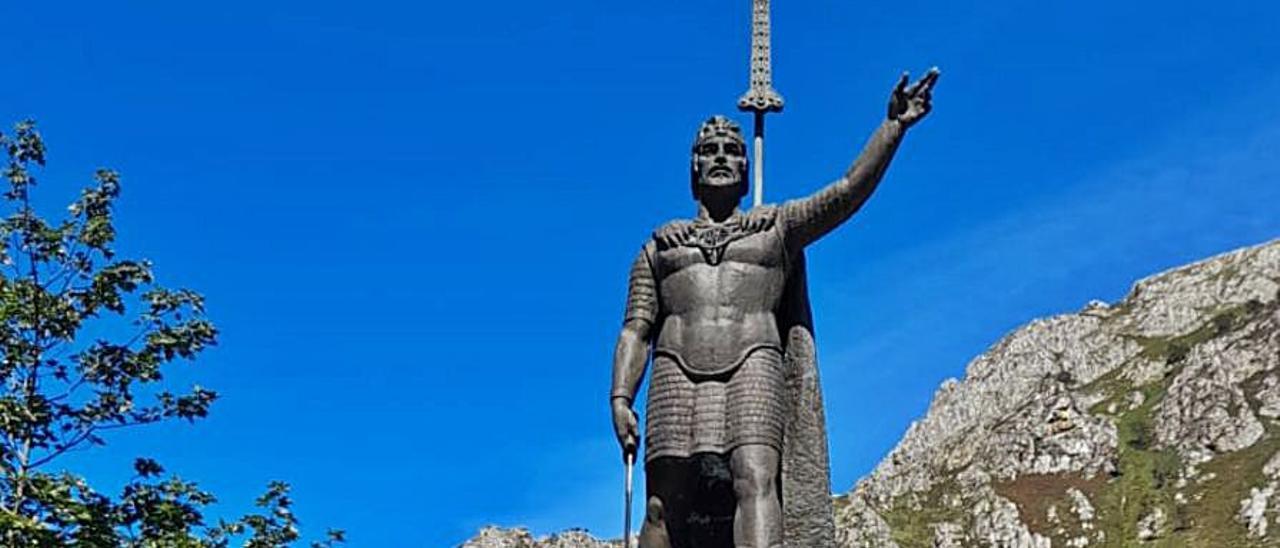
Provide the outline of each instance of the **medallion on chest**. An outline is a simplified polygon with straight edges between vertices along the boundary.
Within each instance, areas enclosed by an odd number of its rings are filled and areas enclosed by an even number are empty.
[[[774,207],[761,207],[744,214],[737,214],[719,223],[704,219],[698,219],[691,221],[675,221],[661,227],[653,236],[659,250],[680,247],[691,247],[699,250],[707,264],[714,266],[718,265],[723,261],[726,250],[731,243],[772,228],[774,223]]]

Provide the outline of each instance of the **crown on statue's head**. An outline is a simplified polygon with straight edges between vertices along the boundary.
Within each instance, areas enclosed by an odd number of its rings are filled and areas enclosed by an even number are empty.
[[[697,134],[693,147],[695,152],[698,146],[709,138],[716,137],[729,137],[740,143],[746,144],[741,129],[736,122],[722,115],[714,115],[703,122]]]

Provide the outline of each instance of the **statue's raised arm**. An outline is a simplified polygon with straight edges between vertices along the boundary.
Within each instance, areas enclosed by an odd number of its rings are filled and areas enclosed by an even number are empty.
[[[788,242],[793,249],[799,249],[817,240],[851,217],[869,197],[877,186],[907,129],[927,115],[931,107],[931,92],[940,74],[936,67],[916,82],[908,86],[909,76],[904,72],[891,94],[886,118],[873,134],[856,160],[840,179],[809,196],[786,202],[781,206]]]

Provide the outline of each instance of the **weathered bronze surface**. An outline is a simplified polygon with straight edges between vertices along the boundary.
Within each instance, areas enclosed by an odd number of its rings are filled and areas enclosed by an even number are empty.
[[[639,424],[631,405],[643,377],[652,362],[645,427],[646,515],[640,536],[642,548],[733,546],[763,548],[832,546],[833,539],[827,446],[804,269],[804,249],[850,218],[875,190],[907,129],[928,114],[938,71],[934,69],[911,86],[905,73],[891,94],[887,116],[843,177],[808,197],[742,211],[737,206],[747,191],[748,165],[743,135],[736,123],[718,115],[707,120],[698,131],[692,150],[691,185],[699,209],[694,219],[672,221],[658,228],[643,246],[632,263],[624,324],[615,350],[611,402],[615,431],[625,456],[638,450]]]

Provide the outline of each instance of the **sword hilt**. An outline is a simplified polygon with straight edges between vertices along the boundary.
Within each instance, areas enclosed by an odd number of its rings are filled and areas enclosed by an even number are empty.
[[[773,112],[780,112],[783,107],[783,100],[779,93],[771,88],[761,90],[753,88],[739,98],[738,103],[738,109],[741,111],[746,111],[762,113]]]
[[[760,113],[777,112],[783,109],[784,101],[781,95],[773,88],[771,72],[771,29],[769,0],[753,0],[753,22],[750,79],[750,89],[738,99],[738,110]]]
[[[773,88],[771,68],[771,29],[769,0],[753,0],[753,16],[752,46],[749,90],[738,99],[738,107],[739,111],[748,111],[754,114],[754,133],[753,206],[760,206],[763,202],[763,173],[764,115],[771,112],[780,112],[784,106],[784,101],[781,95]]]

